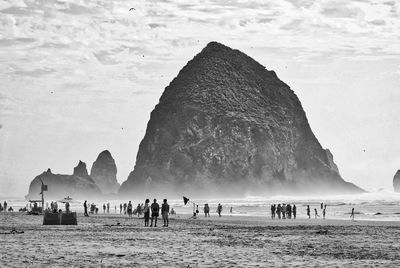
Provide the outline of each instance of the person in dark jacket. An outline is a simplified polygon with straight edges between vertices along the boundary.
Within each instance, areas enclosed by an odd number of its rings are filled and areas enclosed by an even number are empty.
[[[157,220],[159,215],[159,211],[160,209],[159,204],[158,204],[156,199],[154,199],[154,201],[151,206],[151,222],[150,227],[153,227],[153,221],[155,222],[154,227],[157,227]]]

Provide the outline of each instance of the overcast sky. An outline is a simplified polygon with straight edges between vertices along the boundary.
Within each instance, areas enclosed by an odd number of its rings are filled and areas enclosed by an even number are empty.
[[[116,161],[119,182],[124,181],[133,169],[139,143],[144,135],[149,116],[164,89],[184,65],[210,41],[217,41],[242,51],[273,71],[293,89],[300,99],[308,117],[312,129],[323,147],[331,150],[343,178],[368,190],[373,190],[381,187],[392,188],[392,179],[400,164],[400,3],[395,1],[361,0],[326,1],[322,0],[238,1],[192,0],[168,1],[110,1],[0,0],[0,195],[19,196],[27,194],[30,181],[49,167],[55,173],[71,174],[80,159],[87,163],[89,171],[93,162],[102,150],[109,149]]]

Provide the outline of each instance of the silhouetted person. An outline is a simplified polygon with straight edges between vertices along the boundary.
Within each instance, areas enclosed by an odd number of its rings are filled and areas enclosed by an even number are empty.
[[[311,215],[310,217],[310,208],[308,204],[307,206],[307,215],[310,220]]]
[[[85,199],[84,206],[84,216],[88,217],[89,215],[88,216],[87,206],[87,202]]]
[[[230,212],[232,215],[233,210],[232,206],[231,208],[230,206]]]
[[[291,218],[292,209],[289,203],[286,207],[287,217],[288,219],[292,219]]]
[[[151,214],[152,212],[151,219],[151,223],[150,227],[152,227],[153,225],[153,221],[154,219],[154,227],[157,227],[157,220],[159,215],[159,211],[160,209],[159,204],[158,204],[156,199],[154,199],[153,203],[151,205]]]
[[[6,201],[4,201],[4,205],[3,205],[5,213],[7,211],[7,207],[8,205]]]
[[[195,216],[199,214],[199,210],[198,205],[196,205],[196,209],[195,214],[196,212]]]
[[[107,213],[109,213],[110,205],[110,203],[107,203]]]
[[[293,213],[293,218],[296,219],[297,209],[295,204],[294,204],[292,209]]]
[[[284,202],[281,207],[282,219],[286,219],[286,205]]]
[[[149,202],[150,202],[148,198],[147,200],[146,198],[145,203],[143,210],[144,214],[145,227],[148,227],[149,225],[150,213]]]
[[[276,209],[275,208],[275,204],[274,204],[272,205],[271,206],[271,218],[274,219],[275,219],[275,213]]]
[[[326,209],[324,208],[322,212],[323,218],[324,219],[325,219],[326,213]]]
[[[208,204],[205,204],[204,207],[203,212],[204,210],[205,217],[208,217],[206,216],[210,217],[209,211],[210,213],[210,208]]]
[[[318,213],[316,208],[314,208],[315,215],[315,219],[317,219],[317,217],[319,217]]]
[[[127,204],[125,202],[123,206],[124,210],[124,214],[126,214]]]
[[[117,205],[115,205],[114,209],[115,211],[115,215],[117,211]]]
[[[350,217],[354,222],[355,214],[354,209],[353,207],[351,213]]]
[[[277,215],[278,215],[278,219],[281,219],[281,213],[282,209],[281,204],[278,204],[276,211]]]
[[[221,216],[221,214],[223,209],[221,204],[219,203],[217,208],[217,212],[219,216],[220,218]]]
[[[106,211],[106,206],[107,205],[103,204],[103,212],[105,215]]]
[[[161,209],[162,216],[164,224],[163,226],[166,227],[168,227],[169,222],[168,218],[169,212],[169,206],[167,202],[167,199],[164,199],[163,202]]]
[[[129,217],[132,217],[132,205],[131,201],[129,201],[127,207],[127,212]]]
[[[323,203],[321,203],[320,206],[321,209],[323,209]]]

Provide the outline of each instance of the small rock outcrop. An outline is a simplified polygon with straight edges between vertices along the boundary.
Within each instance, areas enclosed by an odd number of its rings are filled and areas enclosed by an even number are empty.
[[[107,194],[114,193],[118,192],[120,186],[117,180],[116,173],[117,175],[117,168],[114,160],[111,154],[107,149],[99,154],[96,160],[93,164],[91,169],[90,176],[99,187],[103,193]]]
[[[74,173],[71,175],[57,174],[53,174],[50,169],[35,177],[31,183],[29,188],[29,192],[26,199],[40,199],[41,184],[42,186],[41,180],[46,185],[48,185],[48,190],[44,193],[46,199],[60,199],[69,196],[75,199],[81,199],[92,198],[101,196],[101,192],[99,188],[90,177],[87,172],[85,162],[80,161],[74,169]]]
[[[394,176],[393,181],[393,185],[395,193],[396,192],[400,192],[400,170],[398,170]]]
[[[340,175],[329,150],[323,149],[311,130],[304,111],[299,100],[290,87],[279,79],[274,71],[270,71],[260,64],[240,51],[232,49],[216,42],[211,42],[182,69],[174,80],[166,88],[152,113],[143,139],[140,144],[134,169],[118,191],[125,195],[145,196],[149,193],[162,195],[187,193],[193,196],[241,196],[247,193],[260,195],[271,194],[300,194],[345,193],[364,192],[360,188],[343,180]]]

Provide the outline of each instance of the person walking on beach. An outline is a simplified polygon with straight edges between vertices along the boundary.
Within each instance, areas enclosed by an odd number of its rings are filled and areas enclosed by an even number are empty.
[[[107,203],[107,213],[109,213],[110,205],[110,203]]]
[[[129,201],[127,207],[128,216],[131,217],[132,217],[132,205],[131,201]]]
[[[3,205],[4,209],[5,213],[7,211],[7,207],[8,205],[6,201],[5,200]]]
[[[106,206],[107,205],[103,204],[103,212],[105,215],[106,211]]]
[[[282,218],[282,219],[286,219],[286,205],[287,204],[283,203],[281,208]]]
[[[114,212],[116,215],[117,211],[117,205],[115,205],[114,208]]]
[[[326,213],[326,209],[324,208],[322,212],[323,218],[324,219],[325,219]]]
[[[354,209],[353,207],[351,213],[350,217],[352,220],[353,221],[354,221],[355,215]]]
[[[145,227],[148,227],[149,225],[150,214],[149,207],[149,202],[150,202],[148,198],[147,200],[146,198],[145,203],[143,210],[144,214]]]
[[[221,216],[221,214],[223,209],[221,204],[219,203],[217,208],[217,212],[219,216],[220,218]]]
[[[127,203],[124,203],[123,207],[124,209],[124,214],[126,214],[127,208]]]
[[[167,202],[167,199],[164,199],[163,202],[161,209],[162,216],[164,224],[163,227],[168,227],[169,222],[168,218],[169,212],[169,206]]]
[[[154,227],[157,227],[157,220],[159,215],[159,211],[160,209],[159,204],[158,204],[156,199],[154,199],[152,204],[151,207],[151,211],[152,213],[151,218],[151,222],[150,227],[152,227],[153,225],[153,221],[154,219]]]
[[[295,203],[292,208],[293,214],[293,218],[296,219],[296,215],[297,211],[296,212],[297,209]]]
[[[323,208],[323,203],[322,201],[320,205],[322,211]]]
[[[310,220],[311,215],[310,217],[310,208],[308,204],[307,206],[307,215]]]
[[[139,217],[140,217],[142,213],[140,204],[138,204],[136,210],[138,218]]]
[[[317,217],[319,217],[318,213],[316,208],[314,208],[315,215],[315,219],[317,219]]]
[[[205,214],[205,217],[208,217],[206,216],[210,217],[209,211],[210,211],[209,205],[207,204],[205,204],[203,210]]]
[[[84,205],[84,216],[88,217],[89,215],[87,209],[87,200],[85,200]]]
[[[123,209],[122,203],[120,203],[120,214],[122,214],[122,207]]]

